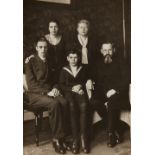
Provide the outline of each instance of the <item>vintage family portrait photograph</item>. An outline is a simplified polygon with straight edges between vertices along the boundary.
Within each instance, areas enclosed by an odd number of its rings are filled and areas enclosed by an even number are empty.
[[[64,154],[68,155],[77,154],[104,155],[131,155],[131,84],[131,0],[23,0],[23,94],[23,155],[51,155]]]

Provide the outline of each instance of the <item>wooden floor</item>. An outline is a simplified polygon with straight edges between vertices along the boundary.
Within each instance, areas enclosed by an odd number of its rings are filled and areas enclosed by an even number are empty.
[[[93,126],[93,133],[94,133],[92,142],[91,147],[91,151],[90,155],[129,155],[131,154],[130,141],[130,131],[128,126],[124,125],[125,129],[124,135],[124,139],[123,143],[120,144],[115,146],[114,148],[108,148],[106,142],[107,144],[107,136],[105,128],[102,122],[99,122]],[[23,147],[24,155],[57,155],[54,150],[52,146],[49,129],[48,123],[48,119],[45,119],[44,118],[42,131],[40,135],[40,146],[38,147],[36,147],[34,137],[34,121],[24,122],[24,133],[23,142],[24,146]],[[68,155],[69,155],[73,154],[70,152],[65,153]]]

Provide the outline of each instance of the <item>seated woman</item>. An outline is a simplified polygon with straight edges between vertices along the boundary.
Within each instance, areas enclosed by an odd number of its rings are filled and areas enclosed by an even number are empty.
[[[48,52],[49,50],[48,57],[49,61],[53,63],[52,64],[56,71],[57,77],[59,77],[59,75],[61,68],[65,65],[66,59],[66,43],[64,38],[62,34],[61,32],[60,34],[60,24],[57,20],[53,19],[51,20],[50,21],[48,27],[49,33],[45,35],[45,37],[49,44],[49,48]]]
[[[56,152],[59,153],[63,154],[66,152],[66,148],[64,146],[64,141],[66,130],[65,128],[66,124],[67,104],[66,100],[63,98],[55,81],[55,74],[51,67],[47,58],[48,43],[44,37],[41,38],[36,41],[36,54],[34,54],[34,57],[29,60],[25,67],[26,77],[29,93],[28,91],[29,100],[30,100],[29,104],[35,108],[36,107],[47,107],[49,112],[49,121],[51,129],[53,140],[53,145],[55,149]]]

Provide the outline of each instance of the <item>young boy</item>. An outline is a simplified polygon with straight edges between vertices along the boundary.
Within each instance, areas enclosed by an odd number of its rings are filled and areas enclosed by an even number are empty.
[[[88,129],[87,123],[88,115],[88,104],[86,92],[85,87],[85,85],[87,81],[87,75],[86,68],[80,64],[80,53],[76,52],[76,50],[71,50],[68,52],[67,59],[69,65],[64,67],[63,68],[60,74],[60,86],[65,97],[69,104],[70,108],[71,128],[73,137],[72,152],[72,153],[76,154],[79,153],[80,147],[80,140],[82,143],[82,149],[84,153],[89,153],[88,140],[88,136],[86,133]]]

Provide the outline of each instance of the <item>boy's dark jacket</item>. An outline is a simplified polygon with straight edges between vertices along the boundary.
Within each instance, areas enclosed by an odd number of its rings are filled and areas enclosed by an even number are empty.
[[[72,87],[76,85],[81,84],[83,89],[84,91],[85,89],[85,85],[87,81],[89,78],[89,74],[87,70],[87,67],[83,66],[82,65],[78,66],[78,71],[76,76],[74,78],[74,74],[73,76],[70,66],[69,65],[64,67],[63,68],[61,71],[59,81],[59,85],[63,93],[64,92],[72,91]]]

